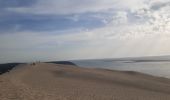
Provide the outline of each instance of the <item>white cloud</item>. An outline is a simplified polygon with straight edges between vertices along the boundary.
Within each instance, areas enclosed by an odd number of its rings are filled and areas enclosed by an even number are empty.
[[[63,31],[64,34],[56,35],[55,36],[55,32],[47,32],[49,33],[42,32],[38,33],[32,32],[24,32],[18,33],[11,35],[6,34],[0,36],[0,50],[13,50],[12,54],[6,51],[1,51],[0,56],[2,58],[8,55],[8,58],[15,58],[11,55],[19,55],[19,59],[21,59],[23,54],[27,52],[27,56],[25,60],[30,60],[33,55],[39,58],[35,59],[49,58],[56,60],[60,59],[89,58],[102,58],[113,57],[134,56],[170,54],[170,48],[168,43],[170,42],[170,6],[166,3],[169,3],[169,0],[128,0],[83,0],[85,1],[77,0],[39,0],[39,2],[31,7],[19,8],[8,8],[8,10],[16,11],[22,13],[45,14],[56,14],[60,15],[77,13],[75,16],[69,18],[75,21],[79,20],[79,13],[93,12],[92,16],[101,19],[105,25],[105,26],[91,30],[87,29],[87,31],[82,30],[76,31],[73,29],[70,31]],[[42,60],[48,60],[44,59]]]

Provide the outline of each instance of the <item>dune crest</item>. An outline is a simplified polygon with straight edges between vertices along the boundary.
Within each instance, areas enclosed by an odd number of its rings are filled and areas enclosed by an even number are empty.
[[[26,64],[18,66],[11,71],[0,76],[0,98],[3,100],[170,100],[170,80],[168,79],[155,77],[139,73],[133,72],[126,72],[110,70],[98,69],[79,68],[79,67],[72,65],[53,64],[47,63],[39,63],[35,65]]]

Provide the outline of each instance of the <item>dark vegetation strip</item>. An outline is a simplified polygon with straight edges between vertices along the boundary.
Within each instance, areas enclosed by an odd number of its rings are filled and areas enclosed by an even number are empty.
[[[0,75],[4,73],[8,72],[18,65],[22,63],[8,63],[6,64],[0,64]]]

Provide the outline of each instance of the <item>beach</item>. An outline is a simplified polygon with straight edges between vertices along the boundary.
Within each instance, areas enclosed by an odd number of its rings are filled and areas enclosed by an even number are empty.
[[[0,96],[1,100],[170,100],[170,79],[148,75],[132,71],[120,71],[104,69],[96,68],[84,68],[73,65],[56,64],[48,63],[36,63],[35,65],[29,64],[21,64],[14,68],[9,72],[3,73],[5,74],[0,75]]]

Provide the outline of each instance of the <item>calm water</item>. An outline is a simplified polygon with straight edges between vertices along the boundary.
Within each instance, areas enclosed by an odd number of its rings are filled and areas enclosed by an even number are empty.
[[[169,59],[167,60],[163,59],[162,61],[162,59],[158,60],[159,59],[154,60],[148,59],[142,60],[144,59],[116,59],[118,60],[112,59],[114,60],[110,59],[105,59],[101,60],[87,60],[71,61],[81,67],[96,68],[101,68],[117,70],[126,71],[135,71],[144,73],[156,76],[170,78],[170,63]]]

